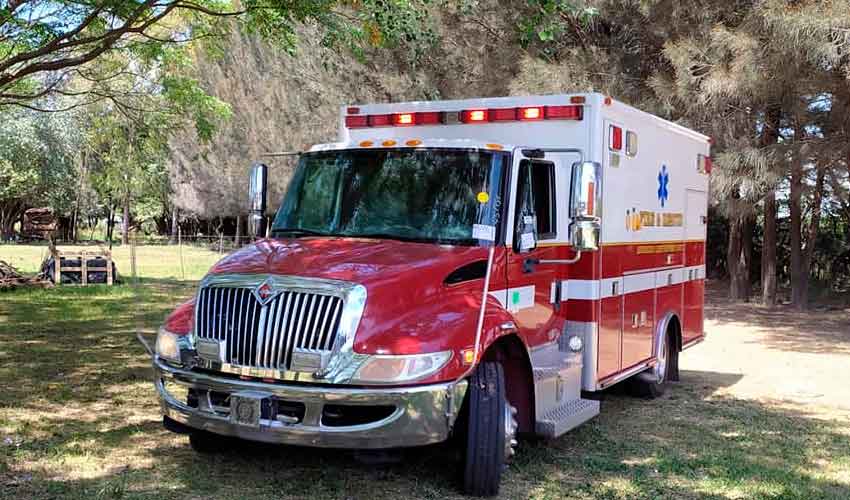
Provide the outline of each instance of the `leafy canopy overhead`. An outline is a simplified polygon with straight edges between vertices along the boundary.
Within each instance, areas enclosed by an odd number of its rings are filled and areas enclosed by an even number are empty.
[[[325,27],[325,44],[342,45],[356,50],[365,45],[408,48],[415,53],[434,39],[424,7],[430,0],[250,0],[232,2],[221,0],[2,0],[0,4],[0,106],[11,104],[26,106],[35,99],[58,94],[85,97],[84,102],[123,97],[127,89],[116,90],[110,83],[125,76],[155,78],[174,70],[173,62],[180,57],[175,53],[199,41],[214,42],[235,25],[258,33],[289,50],[294,50],[296,25],[308,23]]]

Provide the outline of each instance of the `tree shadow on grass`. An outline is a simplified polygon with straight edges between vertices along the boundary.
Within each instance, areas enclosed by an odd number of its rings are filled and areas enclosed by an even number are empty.
[[[705,313],[706,320],[713,321],[722,326],[726,325],[739,324],[758,328],[764,336],[758,343],[779,350],[814,354],[829,353],[850,354],[850,313],[845,310],[814,310],[802,312],[797,311],[786,305],[768,308],[755,303],[742,303],[729,300],[727,291],[719,283],[711,283],[706,289],[706,298]]]
[[[523,442],[517,458],[504,476],[501,498],[768,498],[850,498],[850,483],[835,479],[850,471],[848,423],[819,420],[800,410],[780,409],[761,402],[718,396],[718,389],[734,384],[740,376],[725,373],[685,371],[681,379],[664,398],[652,401],[632,398],[613,391],[604,394],[601,416],[556,440],[545,442]],[[75,448],[86,442],[111,465],[90,478],[63,480],[38,473],[38,467],[22,467],[14,455],[6,456],[5,477],[31,473],[34,477],[24,485],[3,486],[0,478],[0,497],[79,498],[101,493],[104,498],[325,498],[332,499],[415,498],[462,498],[456,487],[460,463],[452,447],[441,445],[404,451],[400,462],[380,465],[365,463],[346,451],[234,442],[222,453],[210,456],[194,454],[186,441],[163,430],[154,410],[138,425],[123,425],[115,414],[87,420],[73,419],[49,424],[55,427],[47,438],[25,443],[17,453],[36,464],[47,456],[90,452],[90,448]],[[113,463],[108,457],[121,455],[132,449],[130,456]]]

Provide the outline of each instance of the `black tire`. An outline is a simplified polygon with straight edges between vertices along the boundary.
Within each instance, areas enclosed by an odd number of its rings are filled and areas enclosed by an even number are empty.
[[[508,403],[506,397],[504,374],[502,366],[495,362],[482,362],[472,376],[467,394],[468,420],[466,432],[463,483],[463,491],[469,495],[483,497],[498,495],[501,477],[505,462],[505,445],[506,435],[506,410]]]
[[[218,435],[205,431],[196,430],[189,434],[189,444],[194,451],[201,454],[217,454],[226,451],[230,442],[228,437]]]
[[[664,337],[666,354],[663,358],[660,376],[656,366],[651,368],[633,377],[630,381],[629,391],[636,396],[651,399],[659,398],[665,394],[670,382],[673,371],[678,369],[678,354],[671,331],[668,331]]]

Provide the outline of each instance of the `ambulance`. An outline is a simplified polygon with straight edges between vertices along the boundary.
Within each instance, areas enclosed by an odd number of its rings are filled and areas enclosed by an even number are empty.
[[[187,435],[197,451],[215,451],[224,436],[274,443],[359,450],[413,447],[448,441],[461,449],[462,491],[477,496],[497,495],[502,472],[516,452],[520,436],[555,439],[600,413],[599,392],[621,382],[645,397],[658,397],[679,375],[679,354],[704,339],[703,316],[707,201],[711,138],[597,93],[344,106],[341,110],[338,142],[317,145],[299,155],[288,188],[272,218],[267,215],[266,184],[271,171],[265,164],[253,164],[250,182],[252,228],[261,238],[220,260],[203,279],[194,297],[173,311],[158,332],[152,364],[166,429]]]

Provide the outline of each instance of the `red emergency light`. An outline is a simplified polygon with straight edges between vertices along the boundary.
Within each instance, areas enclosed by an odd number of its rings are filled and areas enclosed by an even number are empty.
[[[489,115],[490,121],[496,122],[511,121],[517,121],[517,108],[498,108],[496,109],[489,109]]]
[[[623,147],[623,132],[622,128],[611,124],[610,129],[610,149],[614,151],[621,151]]]
[[[368,115],[349,115],[345,117],[345,126],[348,128],[365,128],[369,126],[368,119]]]
[[[527,107],[525,108],[519,108],[519,119],[523,121],[533,121],[540,120],[544,119],[544,115],[542,107]]]
[[[551,119],[572,120],[581,121],[583,118],[583,106],[577,105],[571,105],[567,106],[545,106],[545,118],[551,120]]]
[[[415,117],[416,115],[412,113],[401,113],[393,115],[393,124],[399,126],[407,126],[416,124]]]
[[[370,127],[383,127],[392,125],[392,115],[386,114],[380,114],[376,115],[368,115],[368,123]]]
[[[416,125],[436,125],[441,123],[441,112],[420,112],[416,114]]]
[[[579,121],[583,120],[583,105],[577,104],[565,105],[536,106],[507,108],[472,109],[456,111],[434,111],[368,115],[350,114],[345,117],[346,128],[388,127],[397,126],[404,126],[468,124],[521,121],[564,120],[570,120]]]
[[[479,109],[475,110],[464,110],[461,114],[461,121],[464,123],[476,123],[487,122],[489,121],[488,110],[484,109]]]

